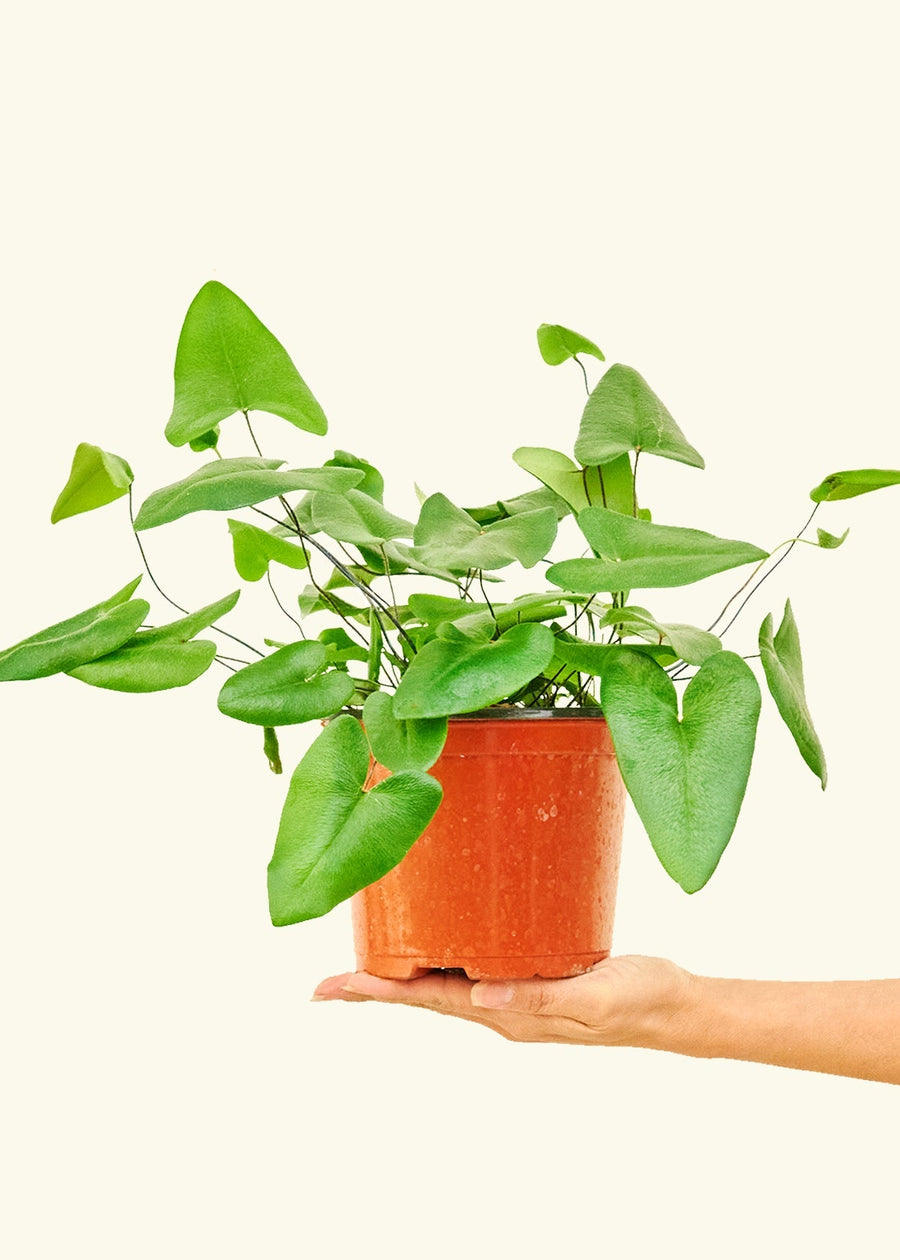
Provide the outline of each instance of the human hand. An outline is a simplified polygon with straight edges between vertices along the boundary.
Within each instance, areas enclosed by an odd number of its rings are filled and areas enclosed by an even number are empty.
[[[655,1047],[664,1045],[666,1028],[690,1007],[695,977],[668,960],[641,956],[619,956],[596,964],[590,971],[572,978],[473,982],[464,976],[436,972],[411,980],[388,980],[363,972],[342,974],[323,981],[314,992],[313,1000],[377,1001],[417,1006],[480,1023],[512,1041]]]

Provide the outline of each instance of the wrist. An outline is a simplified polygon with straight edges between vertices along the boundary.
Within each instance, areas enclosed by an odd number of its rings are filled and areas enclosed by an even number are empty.
[[[705,1039],[705,1029],[708,1023],[707,1014],[708,996],[705,990],[705,978],[673,965],[668,984],[648,1007],[644,1014],[641,1041],[634,1043],[646,1048],[685,1054],[698,1054],[697,1048]]]

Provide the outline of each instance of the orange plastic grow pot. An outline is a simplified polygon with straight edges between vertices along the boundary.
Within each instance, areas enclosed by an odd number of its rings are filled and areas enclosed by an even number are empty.
[[[444,798],[433,821],[397,867],[353,898],[353,919],[358,968],[384,977],[411,978],[434,968],[463,970],[471,979],[573,976],[585,971],[610,953],[621,843],[625,793],[607,725],[602,717],[564,710],[509,710],[509,716],[480,715],[451,718],[445,750],[430,772],[443,784]],[[376,764],[371,781],[383,779],[388,772]]]

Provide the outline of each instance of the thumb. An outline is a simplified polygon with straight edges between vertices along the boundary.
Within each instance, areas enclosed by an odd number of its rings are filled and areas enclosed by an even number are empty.
[[[559,1009],[559,997],[554,995],[553,986],[556,982],[538,979],[511,982],[507,981],[481,981],[474,984],[471,990],[471,1001],[474,1006],[486,1009],[496,1009],[535,1014],[550,1014]]]

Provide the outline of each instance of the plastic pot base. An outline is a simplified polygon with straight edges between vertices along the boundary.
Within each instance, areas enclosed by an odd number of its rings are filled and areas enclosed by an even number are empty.
[[[359,955],[357,961],[359,969],[384,978],[397,979],[415,979],[435,971],[449,971],[462,972],[471,980],[496,979],[565,978],[583,974],[610,955],[608,950],[596,953],[523,957],[510,957],[502,956],[440,960],[432,958],[415,958],[380,955]]]

